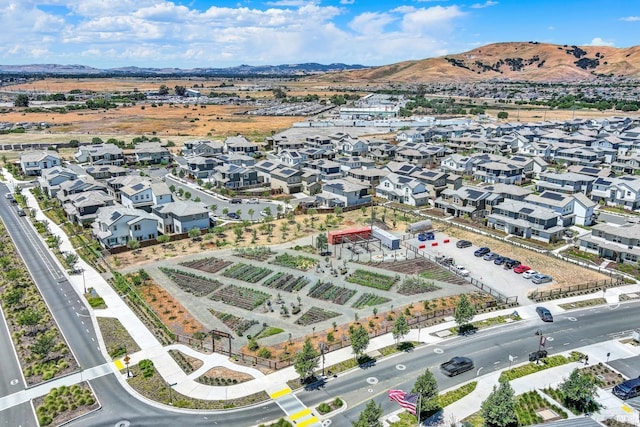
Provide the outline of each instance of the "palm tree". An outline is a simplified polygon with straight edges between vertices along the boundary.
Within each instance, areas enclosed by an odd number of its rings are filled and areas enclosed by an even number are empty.
[[[253,215],[255,214],[255,210],[251,208],[248,211],[248,213],[250,216],[251,221],[253,221]]]

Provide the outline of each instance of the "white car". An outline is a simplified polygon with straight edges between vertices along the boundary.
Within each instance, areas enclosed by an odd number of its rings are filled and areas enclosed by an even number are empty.
[[[534,276],[540,273],[534,270],[528,270],[523,273],[522,272],[522,277],[526,279],[530,279]]]
[[[462,265],[458,265],[454,267],[454,269],[460,276],[465,277],[469,276],[470,272],[463,266]]]
[[[257,204],[259,203],[259,199],[257,198],[251,198],[246,201],[247,204]]]

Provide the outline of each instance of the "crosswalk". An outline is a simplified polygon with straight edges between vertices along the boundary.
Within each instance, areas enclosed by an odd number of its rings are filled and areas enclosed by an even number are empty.
[[[308,408],[294,395],[289,387],[286,387],[269,393],[270,396],[285,413],[291,422],[297,427],[322,427],[323,424],[320,421],[309,408]]]

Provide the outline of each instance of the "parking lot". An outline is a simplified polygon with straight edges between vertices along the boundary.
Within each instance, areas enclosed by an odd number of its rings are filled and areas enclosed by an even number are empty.
[[[441,232],[435,232],[435,240],[419,241],[416,237],[406,242],[414,247],[426,246],[417,253],[425,252],[433,257],[442,256],[453,258],[453,265],[463,265],[469,272],[469,277],[473,278],[482,282],[508,297],[517,295],[519,303],[525,302],[529,292],[539,286],[524,278],[519,274],[514,273],[512,269],[505,269],[503,265],[495,265],[493,261],[486,261],[481,257],[477,257],[473,254],[479,247],[474,245],[464,248],[456,248],[457,239],[450,237]],[[529,265],[532,269],[537,270],[539,266]],[[499,254],[507,257],[511,254]]]

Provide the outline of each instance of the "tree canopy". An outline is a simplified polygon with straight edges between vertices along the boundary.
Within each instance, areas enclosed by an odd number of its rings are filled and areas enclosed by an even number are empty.
[[[502,382],[498,387],[494,386],[492,392],[482,404],[481,407],[482,416],[486,427],[516,427],[518,422],[515,410],[515,406],[514,391],[508,382]]]
[[[361,324],[356,327],[351,328],[349,334],[353,351],[356,357],[360,357],[366,350],[369,344],[369,338],[368,334],[366,330]]]
[[[476,313],[476,311],[474,307],[471,303],[466,294],[462,294],[458,300],[454,314],[454,318],[459,327],[466,325],[472,320]]]
[[[392,333],[395,340],[396,340],[396,344],[406,336],[409,332],[409,327],[408,322],[405,316],[401,313],[395,320]]]
[[[14,102],[14,106],[17,107],[28,107],[29,105],[29,97],[25,94],[19,94],[16,98]]]
[[[420,412],[431,411],[439,408],[438,389],[437,381],[431,371],[427,369],[422,375],[418,376],[411,391],[411,392],[420,394]]]
[[[382,427],[382,423],[381,420],[383,413],[381,406],[376,404],[373,400],[369,400],[364,410],[360,414],[359,418],[356,422],[352,423],[353,427]]]
[[[579,369],[574,369],[566,380],[561,384],[559,388],[563,395],[564,405],[582,412],[591,412],[595,403],[594,398],[597,393],[596,378],[586,373],[582,373]]]
[[[295,370],[301,378],[306,379],[310,377],[318,366],[319,360],[319,354],[313,346],[311,342],[310,338],[306,338],[303,346],[300,352],[297,353],[295,358],[294,365]]]

